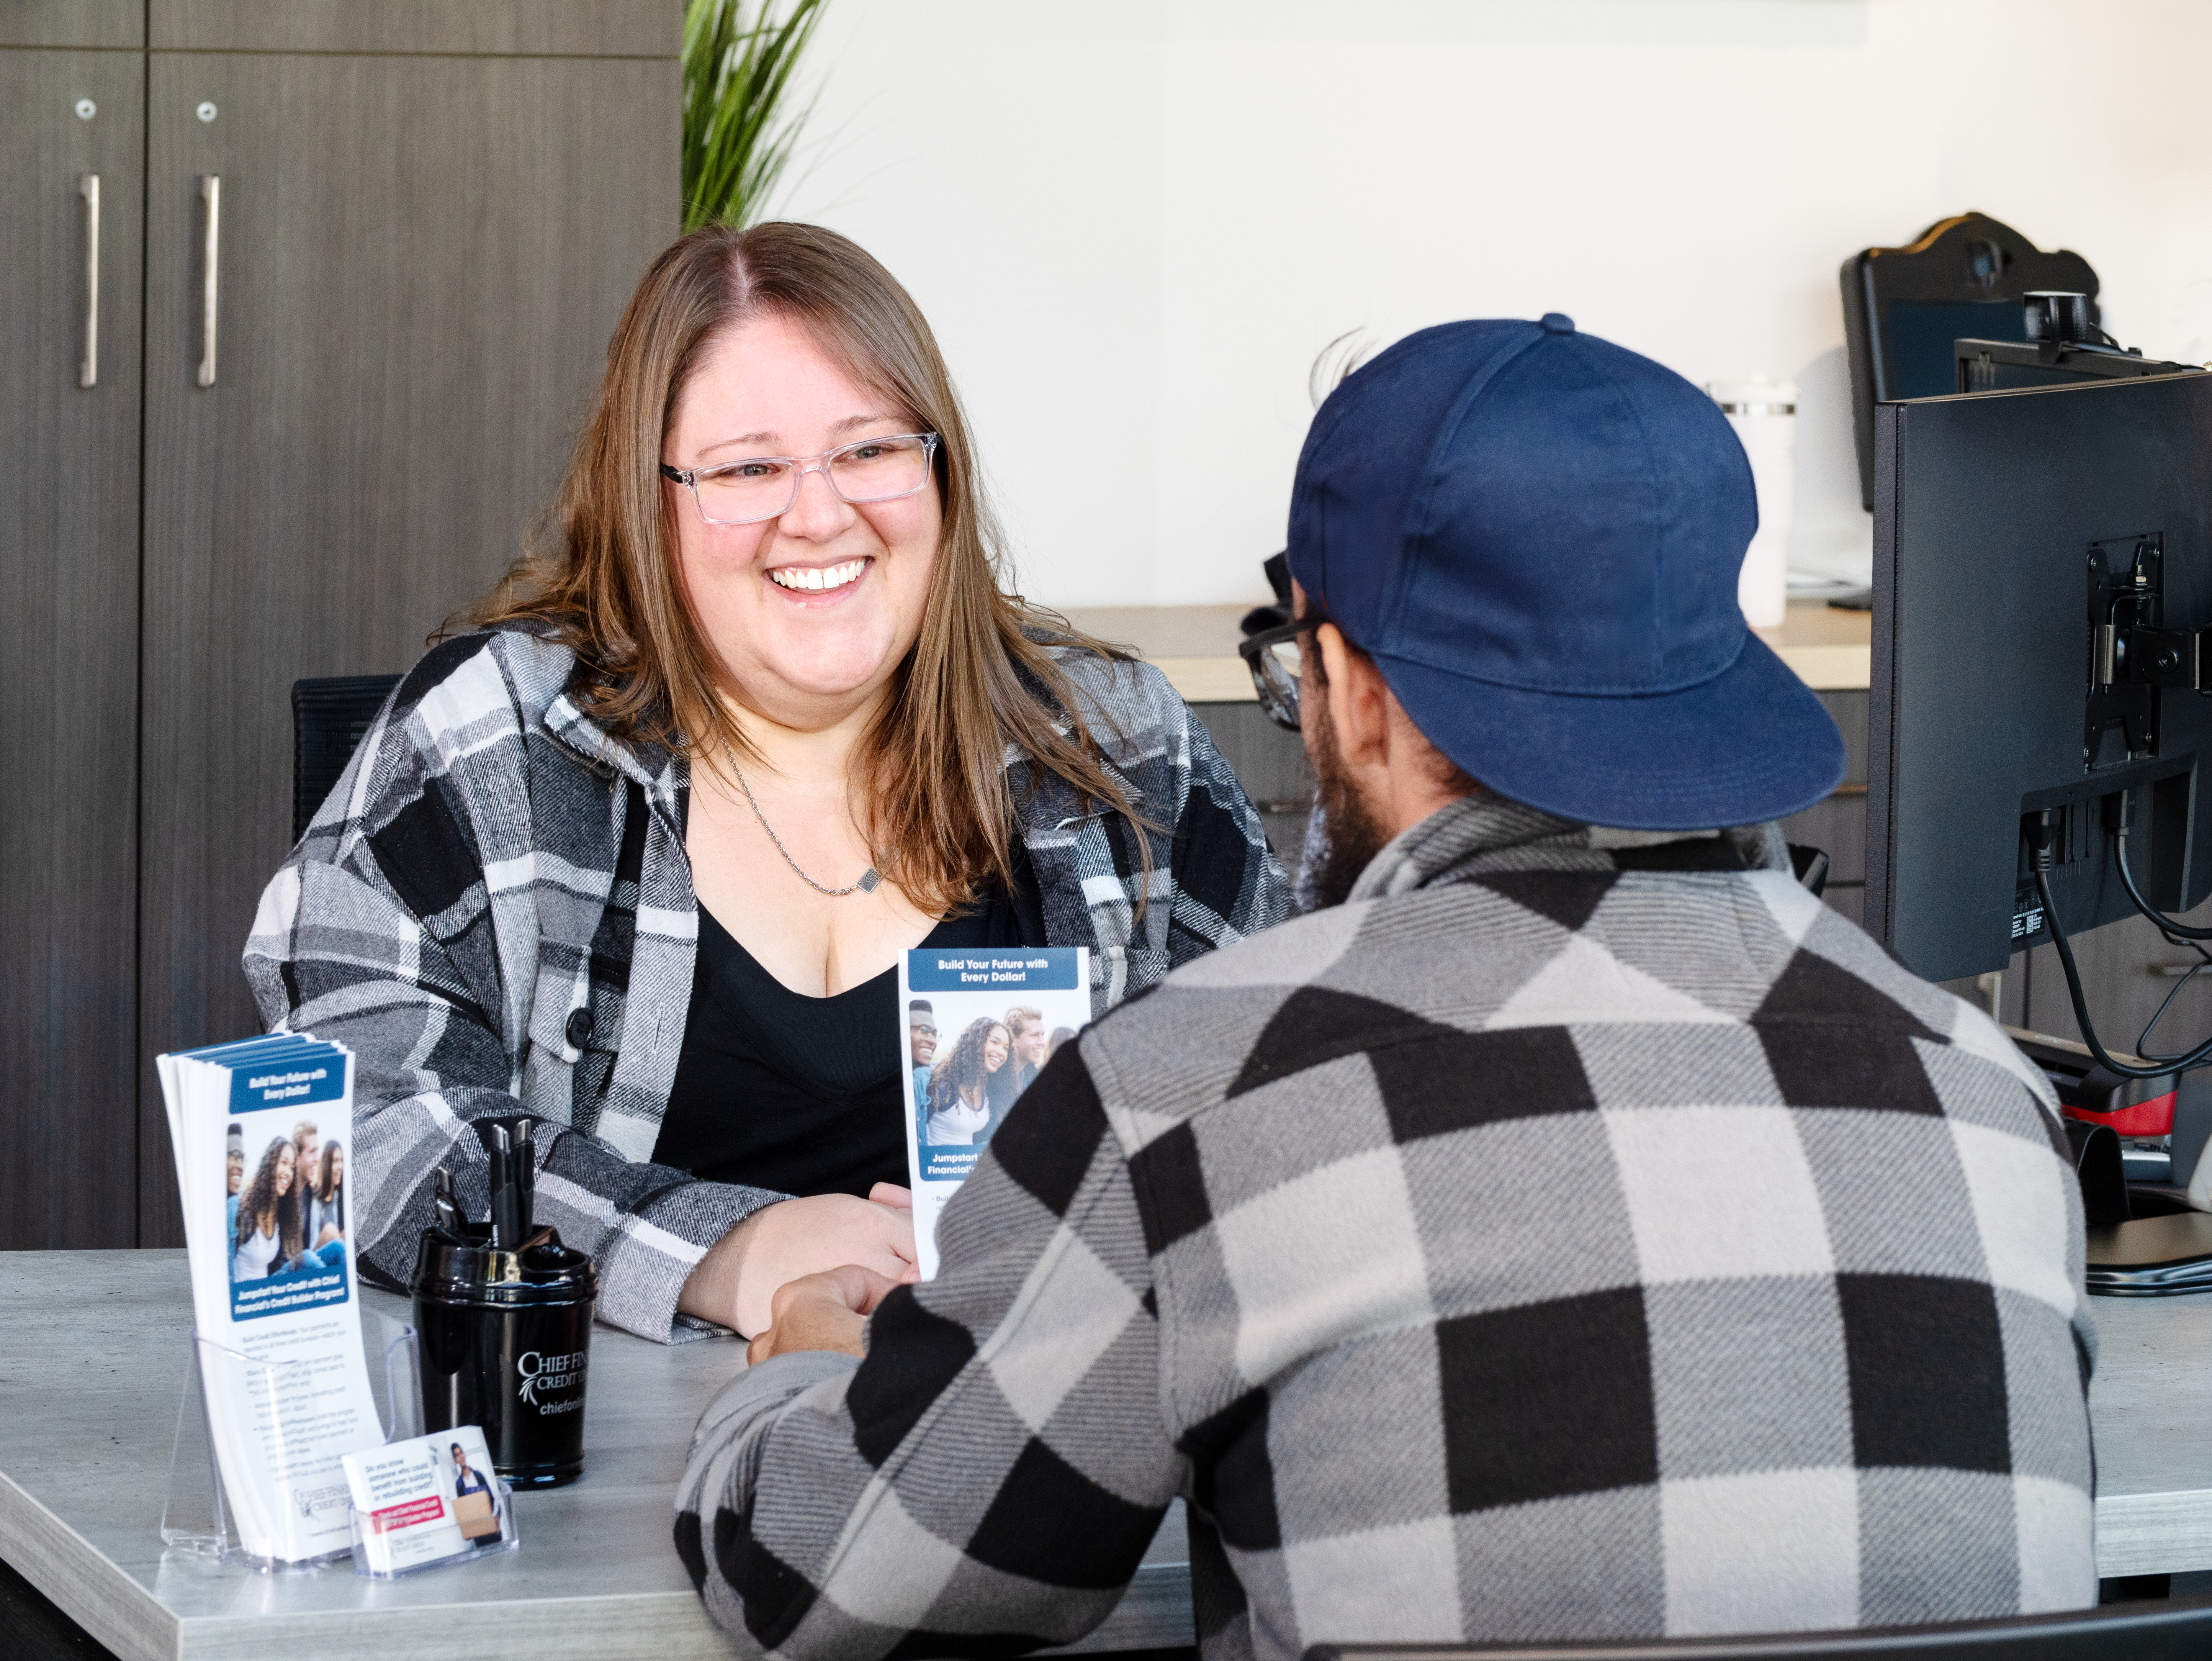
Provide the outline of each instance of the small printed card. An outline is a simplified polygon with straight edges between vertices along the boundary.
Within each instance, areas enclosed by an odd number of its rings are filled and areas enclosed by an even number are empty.
[[[500,1493],[483,1433],[477,1427],[463,1427],[343,1456],[343,1464],[356,1517],[357,1567],[373,1576],[389,1576],[496,1548],[514,1539],[510,1508]]]
[[[1057,1049],[1091,1020],[1088,948],[918,948],[901,961],[901,1050],[910,1086],[907,1131],[918,1262],[923,1280],[933,1279],[937,1269],[936,1225],[939,1212],[973,1169],[1005,1116]]]

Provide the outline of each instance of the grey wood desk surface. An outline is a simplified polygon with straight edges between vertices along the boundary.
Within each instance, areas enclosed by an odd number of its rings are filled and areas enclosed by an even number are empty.
[[[473,1661],[563,1661],[568,1658],[729,1658],[736,1648],[705,1614],[672,1546],[672,1500],[696,1415],[740,1359],[729,1340],[662,1348],[602,1325],[593,1330],[585,1477],[568,1488],[515,1497],[521,1549],[489,1561],[380,1584],[356,1577],[347,1562],[317,1573],[261,1575],[163,1548],[159,1531],[191,1323],[183,1251],[0,1252],[0,1555],[124,1661],[239,1658],[258,1661],[390,1661],[467,1655]],[[1126,1650],[1191,1644],[1187,1553],[1178,1504],[1120,1608],[1076,1650]],[[406,1300],[370,1291],[371,1303],[404,1318]]]
[[[2099,1333],[2099,1359],[2089,1396],[2097,1463],[2096,1530],[2098,1568],[2104,1577],[2212,1570],[2212,1293],[2183,1297],[2149,1299],[2095,1298],[2090,1301]]]
[[[262,1576],[163,1549],[158,1531],[185,1360],[189,1303],[182,1251],[0,1253],[0,1555],[125,1661],[221,1657],[283,1661],[471,1655],[474,1661],[560,1661],[568,1657],[726,1658],[734,1648],[704,1615],[670,1543],[672,1495],[691,1423],[737,1359],[727,1342],[661,1348],[603,1326],[594,1331],[586,1478],[568,1488],[517,1497],[523,1549],[490,1561],[384,1584],[359,1579],[345,1564],[318,1573]],[[2212,1570],[2212,1293],[2171,1299],[2096,1299],[2101,1355],[2090,1400],[2099,1459],[2098,1567],[2105,1576]],[[1121,1605],[1078,1650],[1153,1648],[1192,1641],[1179,1506]],[[378,1306],[404,1316],[404,1300],[370,1292]]]

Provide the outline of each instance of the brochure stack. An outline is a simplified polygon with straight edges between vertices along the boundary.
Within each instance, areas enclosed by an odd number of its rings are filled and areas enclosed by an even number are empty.
[[[264,1562],[295,1564],[349,1549],[349,1492],[342,1456],[384,1443],[365,1364],[353,1247],[346,1224],[343,1168],[350,1144],[354,1057],[342,1046],[301,1035],[279,1035],[158,1058],[183,1202],[196,1323],[195,1349],[212,1446],[241,1553]]]

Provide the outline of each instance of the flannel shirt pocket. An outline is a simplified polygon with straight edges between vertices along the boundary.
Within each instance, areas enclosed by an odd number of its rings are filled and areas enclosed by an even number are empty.
[[[526,1034],[539,1067],[555,1063],[571,1068],[582,1057],[586,1045],[570,1043],[571,1018],[586,1007],[576,1003],[576,993],[585,970],[541,960],[534,985]]]
[[[1094,1010],[1099,1013],[1163,981],[1174,966],[1170,953],[1166,949],[1113,946],[1093,948],[1092,983]]]

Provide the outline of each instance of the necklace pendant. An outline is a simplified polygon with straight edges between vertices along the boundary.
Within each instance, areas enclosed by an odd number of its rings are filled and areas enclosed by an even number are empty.
[[[791,870],[806,886],[829,897],[840,897],[855,891],[872,892],[882,879],[872,864],[854,884],[838,889],[827,888],[805,873],[769,824],[742,771],[732,759],[730,769],[760,825]]]

